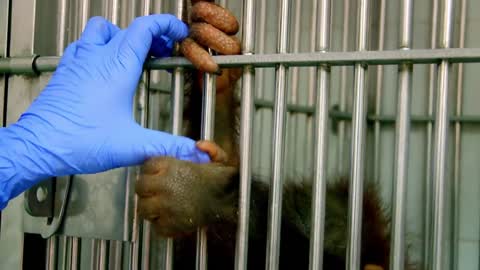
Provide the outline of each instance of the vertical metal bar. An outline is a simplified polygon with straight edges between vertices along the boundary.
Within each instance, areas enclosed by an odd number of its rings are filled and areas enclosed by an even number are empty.
[[[59,22],[57,46],[57,52],[60,56],[63,52],[64,48],[66,44],[67,37],[66,32],[67,29],[66,22],[68,11],[68,3],[64,0],[59,1]],[[64,263],[68,269],[77,269],[78,267],[79,250],[78,247],[79,239],[76,237],[71,237],[65,236],[66,243],[64,247],[68,250],[64,253],[65,259]],[[80,16],[77,18],[78,22],[76,31],[77,35],[75,38],[79,37],[87,22],[89,15],[89,10],[90,0],[86,0],[79,3],[80,5]]]
[[[260,54],[265,53],[266,29],[266,22],[267,14],[266,16],[267,5],[267,1],[259,1],[260,4],[259,11],[257,29],[257,41],[258,39],[257,48],[257,53]],[[267,93],[265,85],[265,69],[259,68],[256,78],[256,83],[259,87],[255,91],[260,99],[265,100]],[[263,111],[259,111],[259,126],[261,127],[265,126],[266,117],[266,113]],[[266,137],[262,135],[262,130],[258,129],[255,136],[258,140],[261,145],[262,139]],[[263,157],[262,147],[257,147],[254,156],[259,157]],[[256,169],[259,170],[263,164],[260,158]]]
[[[57,269],[57,246],[58,248],[57,240],[57,236],[51,236],[47,241],[47,249],[46,268],[48,270],[53,270]]]
[[[207,73],[203,76],[202,111],[202,125],[201,136],[203,140],[213,140],[215,124],[215,98],[216,94],[215,79],[216,81],[215,75]],[[207,232],[206,228],[199,228],[197,232],[197,239],[196,270],[207,270]]]
[[[145,220],[143,221],[142,230],[142,251],[141,268],[144,269],[149,269],[150,267],[150,263],[151,231],[151,224],[149,221]],[[148,107],[148,100],[149,90],[145,89],[145,93],[142,93],[141,97],[145,99],[145,105],[144,103],[145,108]],[[150,72],[149,71],[145,71],[143,76],[145,80],[149,80],[149,76],[146,74]],[[142,123],[147,123],[148,121],[148,117],[144,116]],[[145,126],[147,125],[142,125]]]
[[[216,79],[214,74],[205,73],[203,78],[202,109],[202,123],[201,136],[203,140],[214,140],[215,111],[215,107],[216,87],[215,85]],[[207,242],[207,233],[206,228],[199,228],[197,232],[196,260],[196,270],[206,270],[208,265]],[[212,52],[209,50],[210,54]]]
[[[108,269],[113,270],[118,270],[122,269],[122,254],[123,246],[122,241],[115,240],[111,240],[110,242],[109,249],[109,262]]]
[[[267,24],[266,20],[267,8],[267,1],[261,1],[260,4],[259,21],[258,25],[259,37],[265,37],[266,26]],[[261,53],[265,53],[265,38],[259,38],[258,45],[258,52]],[[261,73],[262,69],[260,69]]]
[[[161,13],[162,10],[163,12],[163,0],[152,0],[152,12],[155,13]]]
[[[367,101],[366,80],[367,67],[356,63],[355,68],[354,95],[353,114],[352,122],[353,122],[352,140],[350,189],[349,196],[349,215],[348,224],[349,236],[347,246],[347,265],[348,269],[360,269],[361,238],[362,226],[363,185],[364,177],[364,157],[366,126],[366,105]],[[357,10],[357,51],[364,51],[367,49],[368,27],[368,16],[369,0],[359,0]]]
[[[9,57],[10,34],[11,24],[11,0],[9,0],[0,2],[0,57]],[[6,112],[7,108],[8,88],[8,83],[9,75],[3,74],[0,78],[0,124],[2,127],[6,126]],[[1,218],[2,214],[0,211],[0,235],[2,225]]]
[[[93,239],[91,241],[91,245],[90,265],[90,269],[98,269],[98,250],[99,240]]]
[[[459,263],[459,252],[460,230],[460,211],[461,169],[461,138],[462,126],[461,122],[457,121],[454,126],[455,133],[454,136],[454,157],[452,201],[452,233],[451,237],[452,249],[451,255],[452,257],[450,261],[451,265],[450,269],[458,269]],[[457,91],[456,101],[455,115],[459,117],[463,114],[463,81],[464,75],[463,70],[464,64],[459,62],[457,72],[456,93]],[[464,48],[465,44],[465,36],[467,16],[467,1],[465,0],[460,1],[460,10],[459,41],[458,48]]]
[[[276,79],[274,111],[273,141],[272,164],[272,179],[270,191],[269,204],[267,242],[267,249],[266,268],[270,270],[278,269],[279,265],[280,241],[280,237],[282,206],[282,196],[284,172],[283,170],[284,152],[286,103],[287,81],[288,80],[287,73],[288,68],[283,65],[279,65],[276,69]],[[278,39],[277,52],[281,54],[287,52],[288,44],[289,8],[289,0],[282,0],[279,5],[279,10],[278,14],[279,18]]]
[[[107,244],[108,246],[107,240],[101,239],[103,240],[99,240],[99,250],[98,269],[103,270],[107,269],[108,258],[107,257]]]
[[[80,26],[79,33],[81,33],[85,26],[88,20],[89,16],[89,14],[90,0],[84,0],[82,1],[81,1],[80,22]]]
[[[215,82],[216,78],[214,74],[205,73],[204,77],[203,94],[202,101],[203,99],[202,114],[202,125],[201,136],[203,140],[213,140],[214,136],[215,112],[215,101],[216,91]],[[197,270],[207,270],[207,233],[206,228],[200,228],[197,232],[197,243],[196,266]]]
[[[58,36],[57,43],[57,55],[62,55],[66,45],[67,36],[66,32],[67,28],[66,20],[67,20],[68,11],[67,0],[59,0],[58,5],[58,33],[57,38]]]
[[[299,170],[302,159],[298,157],[299,149],[301,152],[301,145],[305,144],[301,134],[305,131],[299,129],[299,121],[300,119],[299,114],[293,112],[289,112],[289,123],[287,126],[293,127],[286,130],[289,134],[286,139],[290,142],[286,145],[289,156],[293,157],[292,162],[286,166],[291,166],[287,170],[294,172],[297,168]],[[294,53],[298,53],[300,48],[301,32],[301,21],[302,1],[294,1],[295,5],[293,15],[293,35],[292,39],[293,43],[292,50]],[[287,103],[290,104],[298,105],[299,101],[299,67],[291,67],[291,86],[290,99],[287,99]]]
[[[122,241],[110,241],[109,244],[113,246],[109,251],[113,249],[114,253],[109,252],[110,254],[108,257],[108,269],[120,269],[122,260]],[[119,25],[120,21],[119,10],[119,0],[110,0],[110,4],[108,8],[110,10],[109,15],[111,22],[116,25]],[[124,221],[128,220],[130,200],[128,197],[129,195],[129,181],[125,181],[127,187],[125,190],[125,195],[126,197],[125,202]],[[128,222],[124,222],[124,226],[129,226]],[[124,229],[125,234],[130,230]]]
[[[172,238],[168,238],[166,241],[165,260],[165,268],[166,270],[170,270],[173,269],[174,249],[174,243]]]
[[[73,256],[72,249],[72,237],[68,236],[65,236],[64,249],[64,254],[63,252],[64,259],[63,263],[64,265],[64,269],[71,270],[72,262],[72,254]]]
[[[171,96],[172,100],[172,133],[175,135],[181,135],[182,131],[183,107],[183,97],[184,79],[183,68],[174,68],[172,76],[172,91],[173,91]],[[174,242],[172,238],[168,238],[166,241],[165,260],[165,270],[173,270]],[[175,14],[179,19],[183,19],[182,16],[185,8],[186,8],[184,0],[176,1]]]
[[[71,268],[72,270],[76,270],[78,269],[79,261],[79,245],[80,239],[77,237],[72,237],[71,240],[72,249],[71,250]]]
[[[436,118],[434,133],[433,176],[434,197],[433,234],[432,257],[432,269],[443,269],[444,251],[445,209],[445,202],[446,166],[448,146],[447,143],[449,121],[448,120],[448,96],[449,74],[450,64],[444,59],[438,66],[438,78]],[[440,25],[440,35],[439,44],[440,48],[449,48],[451,41],[452,24],[453,16],[453,0],[443,0]]]
[[[112,23],[118,25],[119,23],[119,5],[118,0],[111,0],[111,3],[110,8],[112,12],[111,11],[111,16],[110,18]]]
[[[129,225],[126,221],[124,224],[125,232],[131,232],[131,242],[125,244],[125,251],[122,255],[124,254],[126,264],[128,269],[134,270],[138,269],[139,265],[140,236],[142,220],[138,214],[138,197],[134,196],[132,209],[133,215],[132,227],[129,231]],[[126,1],[122,6],[126,12],[121,12],[121,25],[128,25],[136,16],[136,1]],[[129,197],[131,193],[129,183],[137,180],[141,170],[137,167],[133,168],[129,167],[126,174],[126,188],[125,192],[126,204],[126,209],[128,209],[130,204]],[[141,124],[148,119],[138,119],[141,118],[138,114],[142,109],[146,100],[140,96],[145,94],[140,85],[135,97],[134,109],[135,119]],[[124,211],[124,219],[129,220],[129,211]],[[125,239],[129,239],[129,235],[125,235]],[[143,74],[142,75],[142,82],[145,82]]]
[[[337,173],[341,175],[345,171],[344,164],[346,163],[344,157],[345,133],[346,127],[346,123],[344,120],[340,120],[338,128],[338,145],[337,152],[338,150],[337,163]],[[343,26],[342,47],[342,51],[348,51],[349,34],[350,0],[344,0],[343,13]],[[340,95],[339,100],[339,108],[343,113],[346,109],[347,100],[346,96],[347,82],[347,66],[342,66],[341,69]]]
[[[205,73],[203,78],[202,109],[202,115],[201,136],[203,140],[214,140],[215,110],[216,86],[215,87],[216,78],[214,74]],[[197,234],[196,259],[196,270],[206,270],[208,265],[207,240],[207,231],[205,227],[198,229]],[[210,54],[212,52],[209,50]]]
[[[317,15],[318,0],[312,0],[311,16],[310,25],[311,32],[310,47],[310,52],[314,52],[316,50],[317,34],[317,21],[318,13]],[[313,107],[315,102],[316,89],[317,77],[317,68],[313,67],[310,67],[309,70],[308,95],[307,105]],[[307,126],[306,139],[306,143],[304,143],[304,152],[310,154],[309,148],[314,142],[314,138],[313,134],[314,130],[314,120],[312,116],[307,116],[307,120],[306,124]],[[305,172],[311,172],[314,166],[314,160],[308,161],[310,162],[305,162],[303,170]],[[311,175],[312,180],[314,175]]]
[[[138,97],[139,121],[142,126],[148,127],[149,110],[150,86],[150,70],[144,70],[142,77],[143,83],[140,84],[138,93]],[[150,269],[150,260],[151,238],[151,224],[148,220],[143,220],[142,224],[141,259],[141,268],[146,270]],[[141,4],[141,15],[144,16],[150,14],[150,8],[151,4],[150,0],[142,0]]]
[[[396,127],[395,152],[396,160],[394,168],[394,176],[392,218],[392,235],[390,261],[390,269],[395,270],[405,269],[405,230],[406,208],[406,198],[408,175],[408,165],[410,120],[412,73],[413,68],[411,64],[399,64],[398,90],[397,113]],[[412,0],[402,0],[400,10],[400,49],[405,50],[409,50],[411,46],[413,11],[413,4]]]
[[[426,153],[427,153],[426,163],[425,184],[425,204],[424,211],[425,215],[424,224],[424,236],[423,259],[424,257],[423,265],[423,269],[430,269],[431,263],[432,225],[432,205],[433,201],[432,194],[433,190],[432,175],[432,155],[433,127],[433,123],[429,122],[427,125]],[[436,67],[433,63],[429,68],[429,83],[428,98],[427,111],[428,115],[432,116],[434,111],[434,106],[436,82]],[[431,42],[430,47],[433,49],[437,47],[438,17],[439,0],[432,0],[431,29]]]
[[[374,150],[373,179],[378,182],[380,178],[380,141],[380,133],[381,125],[379,120],[375,120],[374,127]],[[383,89],[383,83],[384,65],[378,65],[377,68],[376,80],[375,103],[375,114],[380,115],[382,110],[381,109],[381,104]],[[385,39],[386,13],[386,0],[380,0],[380,8],[379,25],[378,50],[380,51],[384,49]]]
[[[142,234],[141,265],[141,269],[149,269],[150,265],[151,229],[151,224],[148,220],[144,220],[142,226]],[[143,126],[147,126],[148,121],[148,117],[149,91],[150,72],[145,70],[143,76],[144,84],[140,88],[139,95],[138,97],[139,101],[142,105],[138,106],[144,108],[140,112],[140,122]]]
[[[118,269],[121,263],[122,258],[121,249],[119,253],[119,249],[121,248],[121,242],[117,241],[112,242],[105,240],[100,240],[95,244],[98,251],[94,251],[97,255],[96,261],[98,269]],[[104,0],[104,14],[113,24],[117,25],[120,23],[119,10],[119,4],[118,0]],[[124,220],[128,220],[128,215],[130,200],[128,199],[129,193],[129,181],[126,181],[125,200],[125,205]],[[109,251],[110,243],[113,243],[116,247],[112,249],[115,251],[114,256],[109,256]],[[128,226],[128,222],[124,222],[123,226],[125,227],[124,233],[127,234],[129,230],[124,226]],[[123,238],[127,238],[126,234]],[[118,244],[119,248],[116,248]]]
[[[319,66],[317,69],[317,87],[315,125],[315,155],[315,159],[312,206],[312,223],[311,227],[309,269],[311,270],[322,269],[323,263],[323,248],[324,236],[325,214],[325,204],[327,159],[328,121],[329,96],[330,80],[330,68],[327,66]],[[318,20],[318,36],[316,48],[318,52],[327,52],[330,46],[331,5],[331,0],[321,0],[319,4],[316,16]]]
[[[242,82],[240,142],[240,179],[239,202],[239,219],[237,231],[235,266],[235,270],[247,270],[248,248],[250,201],[251,171],[251,157],[253,121],[254,103],[254,92],[255,80],[253,67],[246,66],[243,71]],[[253,0],[245,0],[243,8],[243,35],[242,46],[244,55],[250,55],[254,53],[255,23],[255,13],[254,11],[255,5]]]
[[[137,234],[137,238],[135,241],[134,240],[130,246],[129,244],[129,254],[130,262],[129,269],[134,270],[138,269],[139,263],[139,257],[138,259],[139,254],[140,246],[138,242],[138,236]],[[138,235],[138,230],[137,233]]]

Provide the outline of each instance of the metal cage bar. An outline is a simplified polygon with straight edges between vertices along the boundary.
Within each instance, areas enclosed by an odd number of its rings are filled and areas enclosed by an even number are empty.
[[[461,158],[461,151],[462,143],[461,139],[462,133],[462,123],[457,121],[454,125],[454,154],[452,202],[452,217],[453,215],[452,223],[451,238],[450,240],[452,244],[451,261],[451,269],[458,269],[459,265],[460,231],[460,200]],[[455,116],[461,117],[463,113],[463,90],[464,68],[463,64],[459,62],[457,71],[456,92]],[[458,42],[458,48],[465,48],[465,38],[467,11],[468,1],[462,0],[460,3],[460,18]]]
[[[67,26],[66,22],[68,11],[68,0],[60,0],[58,4],[58,31],[56,43],[57,50],[56,53],[58,55],[62,55],[64,48],[65,50],[67,37],[66,32]],[[57,260],[57,256],[58,242],[56,236],[52,236],[47,239],[47,250],[46,269],[51,270],[56,269]]]
[[[202,108],[202,123],[201,136],[203,140],[214,140],[215,114],[215,103],[216,89],[215,85],[216,77],[215,75],[209,73],[205,73],[203,80],[204,85],[203,86],[202,101],[203,99]],[[197,241],[196,268],[198,270],[207,270],[207,233],[206,228],[200,228],[197,232]]]
[[[301,150],[301,146],[305,144],[301,138],[300,134],[303,130],[300,128],[299,123],[301,115],[292,113],[287,111],[287,118],[286,126],[292,128],[287,128],[286,141],[292,141],[285,146],[285,151],[290,154],[286,157],[291,156],[296,157]],[[290,47],[289,51],[297,54],[300,50],[300,44],[302,31],[301,30],[301,19],[302,1],[294,1],[292,5],[291,16],[293,17],[290,19],[292,29]],[[299,78],[299,71],[300,67],[292,67],[287,74],[291,75],[289,83],[290,92],[287,99],[287,103],[291,103],[296,105],[300,103]],[[296,158],[291,161],[287,162],[285,166],[291,166],[291,168],[299,168],[302,160],[301,158]],[[290,169],[286,170],[290,172]]]
[[[108,262],[109,269],[116,269],[120,268],[121,263],[122,259],[122,254],[121,250],[123,246],[122,242],[118,241],[109,241],[109,256],[107,264]],[[118,15],[119,8],[119,4],[118,0],[110,0],[110,4],[107,8],[107,13],[112,23],[118,25],[120,21],[119,14]],[[125,194],[126,197],[129,194]]]
[[[366,108],[367,102],[366,79],[367,67],[359,63],[355,65],[354,78],[354,82],[353,127],[352,136],[350,189],[349,196],[348,227],[347,260],[347,267],[350,269],[360,269],[361,238],[362,224],[363,189],[364,173],[364,153],[366,137]],[[357,13],[357,51],[363,51],[367,50],[369,0],[362,0],[358,2]]]
[[[57,236],[56,236],[52,236],[47,240],[46,269],[49,270],[56,270],[57,260],[58,238]]]
[[[285,131],[286,113],[287,71],[288,68],[284,65],[278,65],[276,68],[275,89],[277,90],[275,94],[274,109],[273,141],[272,162],[272,177],[269,198],[268,224],[267,239],[267,246],[266,269],[271,270],[278,269],[279,265],[281,217],[282,212],[282,193],[284,176],[283,171],[284,151]],[[289,0],[282,0],[279,4],[279,20],[278,37],[277,52],[281,55],[287,53],[288,44],[289,4]]]
[[[410,119],[412,76],[412,65],[408,64],[403,64],[399,66],[398,88],[397,115],[395,141],[395,153],[396,161],[394,167],[394,174],[392,218],[392,234],[390,260],[390,269],[395,270],[405,269],[405,241],[406,197],[408,177],[408,166]],[[402,0],[400,11],[400,32],[399,45],[400,49],[406,50],[410,49],[412,42],[412,26],[413,4],[412,0]]]
[[[172,108],[171,115],[172,133],[175,135],[182,135],[183,104],[184,75],[182,68],[175,68],[172,73],[172,93],[171,100]],[[165,270],[173,270],[174,250],[174,242],[173,238],[169,238],[166,240],[165,259],[165,264],[164,266]],[[181,1],[176,1],[175,12],[175,16],[180,19],[183,19],[183,14],[186,7],[184,0],[179,0]]]
[[[338,132],[337,157],[337,173],[344,173],[344,157],[346,125],[346,121],[339,121]],[[342,52],[348,51],[350,23],[350,9],[351,5],[350,0],[343,0],[343,23],[342,48]],[[340,85],[339,106],[341,111],[346,111],[347,99],[346,95],[347,87],[347,66],[341,66]]]
[[[407,62],[413,64],[437,64],[443,61],[447,61],[451,63],[476,63],[480,62],[480,48],[446,48],[444,49],[423,49],[401,50],[369,51],[339,52],[311,53],[260,54],[252,55],[235,55],[213,56],[213,58],[222,68],[233,67],[238,67],[247,65],[255,67],[274,67],[278,65],[282,65],[286,67],[297,66],[316,66],[324,64],[332,66],[379,65],[397,65]],[[0,58],[0,74],[31,74],[54,71],[59,61],[60,57],[52,56],[26,57],[20,57]],[[145,67],[151,70],[162,70],[180,67],[193,68],[193,66],[189,61],[182,57],[168,57],[170,58],[152,59],[146,61]]]
[[[373,175],[373,179],[377,182],[380,178],[380,161],[381,163],[380,154],[380,139],[381,125],[380,121],[375,121],[374,128],[374,148]],[[384,66],[380,64],[377,68],[376,80],[375,91],[375,114],[380,115],[382,112],[381,104],[383,92]],[[386,0],[380,0],[379,15],[378,43],[378,50],[380,51],[384,50],[385,40],[386,9]]]
[[[309,47],[310,52],[315,52],[316,48],[317,36],[317,19],[318,0],[312,0],[312,7],[310,25],[311,29],[310,48]],[[317,79],[316,75],[317,71],[317,67],[312,67],[309,69],[308,84],[308,93],[307,106],[314,106],[316,94],[315,88],[316,88]],[[314,120],[312,116],[308,116],[306,120],[306,144],[304,142],[302,152],[309,153],[308,146],[313,145],[314,139]],[[303,171],[308,171],[315,166],[313,160],[310,162],[305,162],[304,166]],[[312,180],[314,175],[311,175]],[[288,111],[288,104],[287,109]]]
[[[81,239],[78,237],[72,237],[71,242],[72,246],[72,250],[71,255],[72,253],[71,264],[71,269],[73,270],[77,270],[79,265],[80,253],[80,243]]]
[[[433,206],[434,210],[433,221],[432,269],[444,269],[443,263],[445,252],[444,234],[445,232],[445,210],[446,172],[447,157],[448,119],[448,97],[449,75],[450,64],[448,60],[443,60],[437,67],[438,71],[437,77],[438,81],[437,90],[437,96],[436,119],[434,130],[433,177],[433,197],[434,201]],[[442,48],[450,48],[453,20],[453,0],[444,0],[442,4],[442,10],[440,18],[440,33],[439,46]]]
[[[114,270],[121,270],[122,268],[122,254],[123,244],[121,241],[113,240],[115,241],[110,241],[109,252],[109,269]]]
[[[108,251],[107,253],[108,245],[109,244],[107,240],[101,239],[103,240],[99,240],[98,257],[98,264],[97,269],[104,270],[108,269],[107,268],[108,259],[107,257]]]
[[[265,53],[266,42],[264,38],[260,38],[266,36],[267,4],[268,1],[256,1],[259,3],[258,12],[259,16],[256,27],[257,37],[257,42],[256,50],[259,55]],[[265,69],[258,69],[256,79],[256,85],[258,86],[255,90],[257,97],[264,99],[268,96],[265,89]],[[260,112],[259,121],[259,126],[265,126],[266,118],[265,112]],[[254,156],[262,156],[262,147],[258,147],[254,149],[255,153]],[[255,135],[259,137],[263,134],[259,128]],[[261,167],[261,164],[257,165]]]
[[[143,71],[142,77],[143,83],[141,83],[138,92],[137,90],[138,96],[137,97],[138,99],[139,121],[142,126],[149,128],[149,115],[150,86],[151,74],[149,69]],[[152,230],[150,221],[146,220],[143,220],[142,225],[142,232],[141,265],[141,269],[147,270],[150,269],[151,234]],[[150,0],[141,0],[141,15],[145,16],[150,14],[151,2]],[[137,170],[138,178],[141,170]]]
[[[202,115],[201,136],[203,140],[214,140],[215,116],[215,107],[216,89],[215,84],[216,80],[216,76],[212,74],[205,73],[203,79],[202,106]],[[207,244],[207,232],[205,227],[198,229],[197,234],[196,259],[196,270],[206,270],[207,268],[208,253],[207,252],[208,245]]]
[[[340,159],[339,166],[348,166],[341,157],[345,149],[344,141],[346,121],[353,119],[352,154],[352,183],[349,224],[350,235],[348,259],[350,268],[359,265],[359,248],[361,227],[351,225],[361,219],[361,195],[364,166],[363,161],[366,124],[374,124],[374,174],[376,179],[379,175],[380,161],[380,128],[382,123],[396,123],[394,203],[390,269],[403,269],[405,248],[404,244],[408,151],[408,134],[410,125],[417,122],[427,125],[427,168],[425,216],[425,269],[442,269],[446,258],[450,257],[450,268],[458,267],[460,164],[463,123],[480,123],[480,118],[463,115],[463,62],[480,62],[480,48],[464,48],[467,1],[461,0],[459,49],[449,49],[453,24],[453,0],[444,0],[441,16],[437,16],[440,5],[437,0],[433,0],[432,33],[432,48],[436,47],[437,35],[441,35],[440,49],[428,50],[411,49],[411,27],[412,0],[402,0],[402,41],[401,50],[383,51],[386,9],[386,0],[380,0],[380,22],[379,51],[366,51],[361,40],[362,35],[367,36],[368,0],[359,0],[358,51],[348,52],[349,7],[352,1],[344,0],[344,52],[327,52],[331,14],[324,14],[333,1],[327,0],[311,0],[318,3],[320,29],[313,31],[314,40],[319,40],[311,53],[298,53],[298,42],[293,53],[282,52],[279,48],[279,54],[254,55],[253,43],[254,27],[254,0],[244,0],[243,55],[214,57],[221,67],[243,67],[244,71],[242,79],[242,108],[241,112],[239,226],[236,251],[236,269],[247,269],[248,256],[248,228],[250,197],[252,130],[255,102],[258,108],[275,108],[275,140],[273,154],[273,194],[270,200],[269,210],[277,212],[269,217],[269,246],[267,250],[267,268],[276,269],[279,265],[280,228],[283,178],[282,163],[284,159],[285,113],[305,113],[311,121],[311,134],[315,134],[309,143],[315,145],[314,166],[315,170],[312,206],[312,225],[310,248],[310,269],[321,269],[322,261],[323,223],[325,190],[328,120],[340,121],[338,153]],[[188,61],[180,57],[150,60],[146,64],[147,69],[168,69],[174,67],[172,81],[172,133],[182,135],[183,70],[192,67]],[[0,59],[0,74],[38,74],[55,70],[59,57],[25,55]],[[424,116],[410,116],[412,64],[432,64],[430,72],[431,83],[428,94],[428,113]],[[67,236],[59,239],[55,236],[48,240],[47,269],[56,269],[58,259],[66,269],[77,269],[80,238]],[[312,66],[312,70],[308,106],[287,105],[287,69],[292,66]],[[397,116],[380,114],[384,65],[399,65]],[[277,67],[276,96],[275,102],[254,99],[255,67]],[[65,33],[67,22],[67,0],[58,0],[59,6],[58,55],[62,52],[64,46],[88,16],[89,1],[73,1],[80,9],[71,34]],[[141,231],[144,235],[136,239],[131,252],[133,269],[139,266],[145,269],[150,268],[149,227],[146,223]],[[213,135],[215,89],[213,76],[206,81],[204,118],[202,137],[212,139]],[[340,112],[330,108],[328,94],[330,78],[329,66],[341,66]],[[454,128],[453,201],[447,201],[446,180],[448,129],[451,123]],[[368,65],[378,65],[374,115],[366,115],[366,73]],[[455,110],[454,116],[448,117],[448,89],[451,63],[459,63]],[[91,259],[95,268],[105,268],[109,240],[94,240]],[[355,66],[355,107],[353,115],[347,113],[347,66]],[[280,10],[288,15],[282,17],[279,45],[288,39],[287,27],[289,19],[287,1],[283,0]],[[173,269],[173,242],[170,238],[167,242],[165,269]],[[445,223],[444,209],[451,204],[453,211],[452,232],[445,233],[449,223]],[[444,243],[447,235],[452,242],[453,253],[446,254]],[[177,16],[181,17],[184,1],[176,1]],[[117,0],[104,1],[106,8],[116,6]],[[147,118],[148,99],[144,99],[143,104]],[[298,72],[295,68],[293,81],[296,85]],[[203,262],[199,269],[206,269],[206,254]],[[289,1],[288,5],[303,5]],[[437,20],[442,23],[437,32]],[[146,5],[152,0],[144,0],[142,4]],[[435,208],[435,216],[428,214]],[[226,4],[226,0],[218,0],[222,4]],[[263,6],[268,5],[266,1],[261,1]],[[270,121],[262,117],[265,124]],[[57,258],[61,253],[65,258]]]
[[[255,78],[253,68],[248,66],[244,68],[242,80],[241,105],[240,147],[240,179],[239,202],[239,218],[236,241],[235,270],[246,270],[248,265],[248,246],[250,205],[251,169],[252,136],[253,130],[254,96]],[[243,8],[243,38],[242,42],[243,54],[254,54],[255,20],[255,2],[252,0],[245,0]]]
[[[312,221],[310,236],[310,254],[309,259],[310,263],[309,268],[311,270],[323,268],[323,248],[325,220],[325,203],[326,185],[327,158],[328,120],[329,93],[330,83],[330,68],[327,66],[320,66],[317,68],[316,103],[315,128],[315,138],[314,171],[312,199]],[[316,46],[317,52],[326,52],[330,47],[331,0],[322,0],[318,3],[316,17],[318,21],[318,32]]]
[[[99,241],[94,239],[93,238],[90,242],[90,269],[98,269],[98,251]],[[64,246],[66,246],[66,239],[65,242]],[[64,269],[66,268],[61,268]]]
[[[426,153],[427,155],[425,167],[426,167],[425,174],[425,204],[424,211],[425,215],[424,224],[424,240],[423,255],[424,259],[423,264],[423,269],[430,269],[431,261],[432,227],[432,221],[433,187],[431,169],[432,171],[433,145],[432,143],[433,139],[433,122],[427,124],[426,130],[427,134],[426,145]],[[435,80],[436,74],[436,67],[432,64],[429,68],[429,75],[428,98],[427,111],[429,115],[433,115],[434,110],[435,88],[436,84]],[[437,45],[438,19],[438,12],[439,0],[432,0],[431,27],[430,45],[431,49],[435,49]]]

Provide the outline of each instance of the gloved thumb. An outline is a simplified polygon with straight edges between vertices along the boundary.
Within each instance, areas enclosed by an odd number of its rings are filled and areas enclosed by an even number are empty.
[[[129,141],[118,142],[119,152],[121,153],[112,159],[117,159],[114,165],[116,167],[121,166],[119,167],[138,165],[142,163],[149,158],[157,156],[170,156],[182,160],[191,161],[197,163],[206,163],[211,161],[208,154],[198,149],[194,140],[181,136],[177,136],[162,132],[148,129],[139,126],[123,138]]]

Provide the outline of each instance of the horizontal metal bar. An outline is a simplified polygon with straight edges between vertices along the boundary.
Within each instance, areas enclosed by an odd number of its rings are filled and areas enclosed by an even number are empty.
[[[313,66],[324,64],[335,66],[340,66],[353,65],[356,63],[361,63],[367,65],[397,65],[402,63],[419,64],[427,64],[438,63],[442,60],[447,60],[452,63],[461,63],[480,62],[480,48],[457,48],[453,49],[427,49],[405,50],[368,51],[342,52],[319,52],[299,53],[274,54],[235,55],[221,56],[213,56],[214,60],[222,67],[232,67],[250,65],[257,67],[274,67],[280,64],[287,66]],[[49,72],[54,71],[60,58],[56,56],[41,56],[36,58],[32,65],[32,56],[25,57],[0,58],[0,73],[19,74],[41,72]],[[156,59],[148,60],[144,67],[154,70],[161,69],[170,69],[176,67],[184,67],[189,68],[193,67],[189,61],[182,57],[170,57],[168,58]]]
[[[329,116],[332,120],[337,121],[342,121],[340,120],[349,121],[352,119],[352,112],[343,112],[335,108],[338,106],[333,106],[329,111]],[[464,115],[460,116],[450,116],[450,122],[458,122],[468,124],[480,124],[480,115]],[[370,114],[366,116],[368,122],[373,122],[377,121],[381,123],[394,124],[396,120],[396,115],[384,115]],[[288,104],[287,107],[288,112],[295,113],[301,113],[313,116],[315,109],[313,106],[298,105]],[[426,115],[411,115],[411,123],[425,123],[434,122],[434,117]],[[257,109],[269,108],[273,108],[273,102],[264,100],[257,99],[255,101],[255,105]]]
[[[458,122],[466,124],[480,124],[480,115],[464,115],[460,116],[450,116],[449,121],[453,123]],[[371,114],[367,116],[367,122],[373,122],[377,121],[389,124],[394,124],[396,120],[396,116],[392,115],[377,115]],[[351,113],[338,111],[333,109],[328,112],[331,118],[338,121],[341,120],[351,120]],[[434,122],[434,117],[426,115],[412,115],[410,118],[412,123],[427,123]]]
[[[305,114],[309,116],[313,116],[315,112],[315,108],[312,106],[292,104],[287,104],[287,111],[290,113],[294,113]],[[454,116],[452,115],[448,120],[453,123],[474,124],[480,124],[480,115],[468,115]],[[336,108],[339,106],[334,105],[329,111],[329,117],[334,121],[350,121],[353,115],[349,112],[343,112]],[[368,123],[378,121],[379,123],[388,124],[395,124],[396,119],[396,115],[368,114],[367,119]],[[411,115],[410,120],[411,124],[434,123],[434,117],[427,115]],[[271,101],[259,99],[255,99],[255,107],[257,110],[262,109],[273,109],[273,102]],[[170,94],[170,90],[157,88],[155,90],[168,95]],[[168,116],[168,112],[167,114],[164,116]]]
[[[454,122],[458,122],[466,124],[480,124],[480,115],[465,115],[461,116],[453,116],[449,117],[449,121],[453,123]],[[376,115],[372,114],[367,116],[367,122],[373,122],[378,121],[380,122],[394,124],[396,120],[396,117],[392,115]],[[336,120],[351,120],[351,113],[346,112],[342,112],[334,110],[330,110],[330,117]],[[434,122],[434,117],[426,115],[411,115],[411,123],[425,123]]]
[[[480,62],[480,48],[470,48],[466,49],[437,49],[433,50],[429,49],[415,50],[366,51],[360,52],[312,52],[304,53],[270,54],[240,55],[220,56],[215,56],[214,59],[221,67],[231,67],[247,65],[252,65],[255,67],[274,67],[280,64],[288,66],[313,66],[322,64],[326,64],[334,66],[353,65],[356,63],[361,63],[369,65],[381,65],[405,63],[419,64],[438,63],[442,60],[447,60],[453,63],[462,62]],[[147,63],[147,68],[158,69],[172,68],[179,65],[184,66],[192,66],[185,58],[175,57],[170,58],[156,59]]]

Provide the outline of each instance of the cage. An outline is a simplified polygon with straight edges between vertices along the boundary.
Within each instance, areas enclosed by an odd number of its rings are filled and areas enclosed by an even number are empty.
[[[351,186],[349,194],[347,269],[360,269],[362,190],[369,180],[379,184],[381,197],[388,205],[392,220],[390,269],[403,269],[405,253],[422,269],[480,269],[480,190],[480,106],[479,76],[474,75],[480,70],[480,2],[464,0],[397,1],[375,0],[244,1],[218,0],[217,3],[233,11],[240,21],[243,55],[215,57],[222,67],[240,66],[244,68],[241,87],[241,145],[239,225],[236,243],[236,269],[246,269],[248,244],[246,233],[249,215],[250,175],[261,175],[270,180],[269,219],[266,255],[266,269],[279,269],[281,211],[275,211],[282,202],[283,182],[311,179],[313,187],[312,220],[310,240],[310,269],[322,269],[325,183],[340,175],[349,175]],[[138,168],[123,168],[94,175],[78,175],[49,180],[13,200],[2,212],[0,239],[0,264],[2,269],[36,268],[62,269],[172,269],[173,239],[156,238],[149,223],[139,220],[135,210],[136,200],[133,187],[138,172]],[[0,0],[0,102],[3,109],[0,117],[4,126],[14,123],[47,83],[66,45],[78,38],[89,17],[100,15],[125,28],[135,17],[155,13],[172,13],[182,18],[189,7],[188,1],[138,0]],[[180,114],[182,104],[182,69],[192,67],[185,59],[175,57],[150,61],[140,82],[135,101],[135,118],[145,127],[182,134]],[[211,90],[205,97],[206,132],[203,137],[211,139],[212,102],[214,95]],[[197,268],[204,269],[209,249],[200,244]],[[39,193],[51,194],[47,202],[38,202]],[[209,242],[200,230],[198,243]]]

